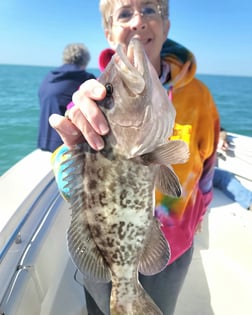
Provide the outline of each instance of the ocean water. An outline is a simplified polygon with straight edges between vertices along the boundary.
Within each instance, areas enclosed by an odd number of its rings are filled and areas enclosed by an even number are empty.
[[[0,163],[0,175],[22,158],[36,148],[39,113],[38,97],[37,95],[39,84],[47,73],[52,68],[46,67],[34,66],[0,65]],[[252,101],[252,77],[218,76],[220,75],[197,75],[210,89],[214,98],[220,114],[222,126],[231,132],[245,135],[252,136],[252,115],[251,111]],[[87,69],[96,75],[100,74],[98,69]]]

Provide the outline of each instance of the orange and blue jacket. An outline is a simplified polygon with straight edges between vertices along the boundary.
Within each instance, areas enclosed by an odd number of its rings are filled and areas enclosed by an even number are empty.
[[[156,206],[155,213],[161,222],[163,231],[171,247],[171,258],[169,263],[171,263],[179,257],[188,249],[192,246],[194,236],[197,228],[203,217],[212,198],[212,183],[214,171],[216,151],[219,135],[220,125],[218,112],[211,94],[207,87],[195,77],[196,69],[196,63],[193,54],[185,48],[177,43],[169,39],[164,43],[161,55],[162,60],[169,64],[171,73],[169,81],[165,85],[170,95],[172,95],[172,101],[176,110],[176,114],[174,130],[171,139],[180,139],[186,141],[189,147],[190,156],[188,161],[183,164],[173,165],[173,169],[179,178],[182,188],[182,196],[178,198],[173,198],[161,194],[160,192],[156,191]]]

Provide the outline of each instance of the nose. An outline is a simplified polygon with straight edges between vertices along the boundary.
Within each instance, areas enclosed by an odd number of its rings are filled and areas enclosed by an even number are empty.
[[[136,31],[137,30],[142,30],[146,29],[147,25],[146,23],[146,19],[138,12],[136,13],[135,13],[130,22],[130,27],[131,25],[132,30]]]

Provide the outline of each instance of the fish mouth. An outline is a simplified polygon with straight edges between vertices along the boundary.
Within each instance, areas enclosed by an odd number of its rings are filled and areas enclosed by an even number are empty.
[[[120,78],[120,87],[118,87],[119,93],[119,97],[121,100],[116,108],[112,111],[108,113],[110,123],[126,128],[139,128],[144,122],[146,114],[146,107],[148,106],[148,102],[146,102],[147,93],[150,83],[148,61],[144,48],[140,40],[136,38],[132,38],[129,43],[127,49],[119,44],[116,50],[116,54],[113,56],[114,64],[117,70],[117,74]]]
[[[148,44],[150,41],[149,39],[143,40],[139,38],[135,37],[133,37],[130,41],[127,50],[127,58],[138,72],[143,77],[146,71],[147,65],[146,59],[147,57],[145,51],[144,46]]]
[[[118,70],[118,72],[126,87],[132,96],[136,96],[140,94],[144,91],[146,84],[146,69],[148,68],[145,51],[142,42],[137,38],[132,38],[130,41],[126,51],[122,47],[120,44],[117,48],[117,56],[115,56],[115,64]]]

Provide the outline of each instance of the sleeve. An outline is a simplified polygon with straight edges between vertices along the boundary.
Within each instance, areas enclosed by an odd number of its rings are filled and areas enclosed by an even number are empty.
[[[62,163],[66,160],[67,154],[69,151],[68,147],[64,145],[62,145],[52,153],[51,161],[56,182],[58,186],[59,191],[62,197],[67,201],[70,199],[70,193],[68,188],[66,187],[67,183],[65,179],[67,175],[65,170],[64,172]],[[66,167],[66,165],[64,165],[64,170]]]
[[[204,161],[203,165],[203,169],[201,177],[199,181],[199,188],[202,194],[203,198],[203,203],[207,209],[207,207],[212,199],[213,178],[214,174],[214,170],[216,163],[216,152],[219,138],[220,126],[219,116],[216,107],[212,98],[210,94],[210,106],[211,110],[209,114],[208,112],[208,116],[211,120],[210,123],[212,126],[212,128],[210,128],[212,135],[208,138],[210,143],[207,145],[209,145],[211,149],[211,153],[209,157]],[[209,129],[209,124],[208,126],[208,131]]]

